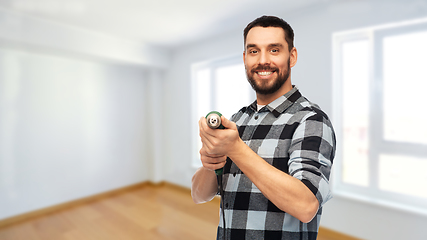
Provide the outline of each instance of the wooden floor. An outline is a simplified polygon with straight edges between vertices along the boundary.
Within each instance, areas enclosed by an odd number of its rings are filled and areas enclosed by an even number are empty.
[[[219,203],[217,199],[205,204],[197,205],[192,202],[189,190],[168,184],[155,185],[146,184],[139,188],[98,200],[89,202],[41,216],[33,218],[0,228],[0,240],[123,240],[182,240],[211,240],[216,239],[216,229],[219,219]],[[319,235],[318,240],[335,240],[335,238],[326,238]]]

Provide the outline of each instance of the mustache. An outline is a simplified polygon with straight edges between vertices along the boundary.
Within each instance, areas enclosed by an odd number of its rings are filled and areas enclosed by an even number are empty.
[[[278,71],[278,68],[272,67],[271,67],[268,65],[259,65],[251,69],[252,74],[253,73],[257,71]]]

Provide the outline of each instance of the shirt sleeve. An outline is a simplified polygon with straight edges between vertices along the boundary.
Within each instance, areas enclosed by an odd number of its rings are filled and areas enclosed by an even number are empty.
[[[319,110],[315,110],[305,116],[294,132],[289,151],[290,157],[288,162],[290,175],[302,181],[311,191],[315,195],[319,202],[319,207],[322,207],[326,202],[332,198],[332,195],[329,182],[330,173],[336,148],[336,140],[334,131],[331,123],[327,116]]]

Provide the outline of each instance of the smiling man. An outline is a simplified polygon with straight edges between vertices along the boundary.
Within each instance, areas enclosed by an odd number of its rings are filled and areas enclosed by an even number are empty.
[[[263,16],[248,24],[244,31],[245,50],[243,56],[248,80],[256,94],[256,101],[233,115],[231,120],[221,117],[222,123],[226,129],[215,130],[208,127],[205,118],[201,118],[199,122],[200,136],[203,144],[200,153],[203,166],[197,170],[192,179],[192,196],[195,203],[202,203],[211,200],[218,192],[218,183],[222,182],[224,191],[221,201],[221,218],[218,228],[217,239],[316,239],[323,205],[330,199],[329,177],[335,152],[335,134],[329,118],[319,107],[302,96],[298,88],[291,83],[291,68],[297,63],[297,51],[293,44],[294,35],[291,27],[282,19],[271,16]],[[216,176],[214,170],[223,168],[223,175]]]

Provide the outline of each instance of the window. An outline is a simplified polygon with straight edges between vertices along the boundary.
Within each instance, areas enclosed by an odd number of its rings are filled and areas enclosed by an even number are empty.
[[[333,38],[334,54],[334,114],[338,139],[337,159],[334,172],[334,187],[336,194],[341,194],[366,200],[400,207],[427,214],[427,173],[427,113],[424,109],[427,102],[427,69],[425,64],[427,60],[427,23],[421,21],[408,23],[404,23],[334,34]]]
[[[199,118],[214,110],[220,112],[228,119],[243,107],[249,105],[255,100],[255,96],[246,78],[244,65],[241,57],[234,57],[225,59],[193,64],[192,69],[192,86],[193,98],[192,105],[193,113],[192,122],[197,122]],[[193,152],[194,154],[192,163],[194,167],[201,167],[199,152],[201,146],[198,125],[193,123]]]

